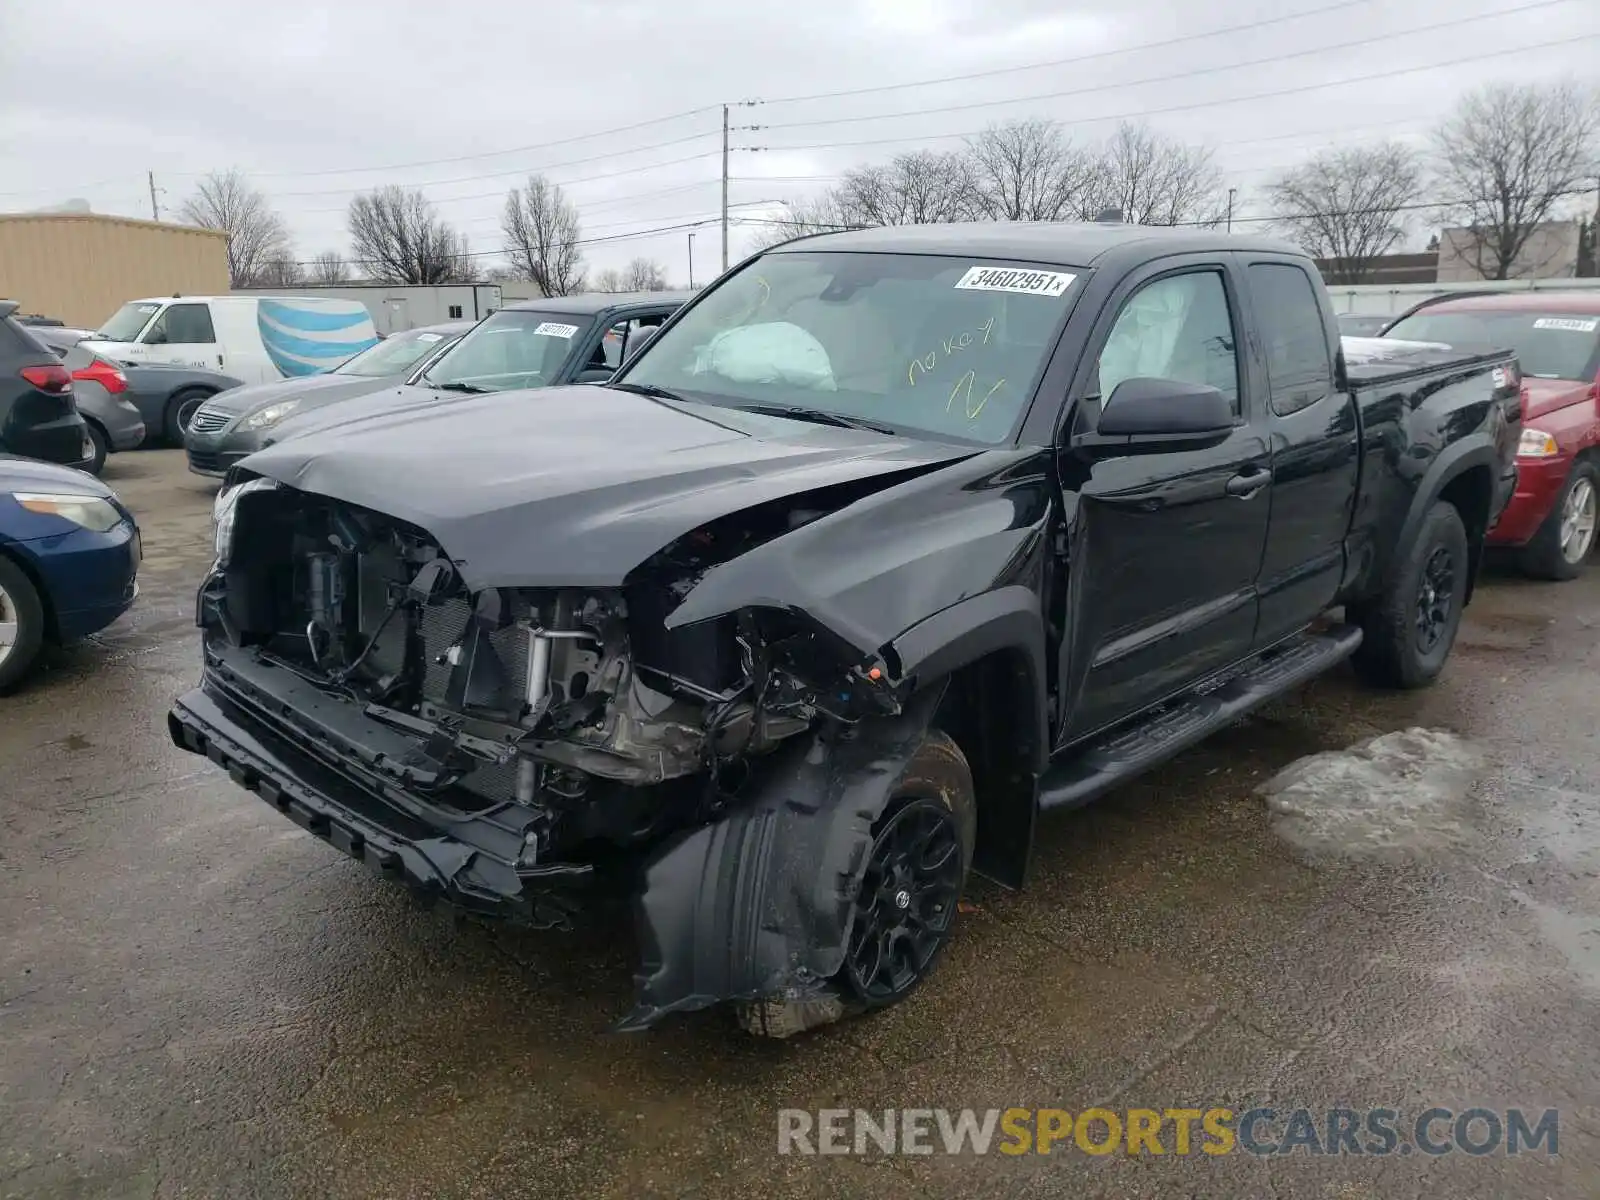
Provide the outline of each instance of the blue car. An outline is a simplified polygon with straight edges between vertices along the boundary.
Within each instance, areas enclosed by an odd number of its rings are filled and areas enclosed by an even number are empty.
[[[21,681],[46,642],[68,642],[105,628],[130,607],[136,597],[141,545],[136,521],[112,490],[85,472],[30,459],[0,454],[0,693]]]

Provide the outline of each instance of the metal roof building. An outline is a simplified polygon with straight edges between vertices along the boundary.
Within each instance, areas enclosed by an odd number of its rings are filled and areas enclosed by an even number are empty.
[[[130,298],[176,294],[218,295],[229,292],[226,233],[172,224],[82,212],[0,213],[0,296],[20,302],[21,312],[59,318],[71,326],[96,328]]]

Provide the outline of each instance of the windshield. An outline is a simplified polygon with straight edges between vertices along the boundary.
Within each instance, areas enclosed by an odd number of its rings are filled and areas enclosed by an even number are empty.
[[[1516,351],[1524,375],[1540,378],[1591,382],[1595,378],[1597,354],[1600,350],[1600,315],[1526,311],[1422,312],[1398,322],[1384,334],[1389,338]]]
[[[474,327],[424,373],[420,381],[428,386],[493,391],[544,386],[554,382],[571,349],[592,324],[592,318],[578,315],[501,310]]]
[[[133,342],[161,307],[160,303],[148,302],[137,302],[124,305],[92,336],[98,339],[117,342]]]
[[[425,356],[438,348],[449,336],[436,332],[407,332],[393,335],[356,355],[333,370],[333,374],[371,378],[404,374]]]
[[[628,383],[663,388],[692,399],[735,408],[785,407],[851,418],[889,428],[996,444],[1009,438],[1021,417],[1068,306],[1076,273],[1070,269],[937,256],[813,251],[765,254],[719,285],[648,345],[621,378]]]

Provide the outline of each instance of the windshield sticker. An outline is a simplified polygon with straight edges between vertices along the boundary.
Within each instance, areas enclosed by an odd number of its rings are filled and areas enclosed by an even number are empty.
[[[541,335],[569,339],[575,336],[578,331],[578,326],[574,325],[551,322],[543,322],[532,331],[536,335]]]
[[[435,333],[422,333],[418,335],[416,340],[423,343],[433,343],[442,340],[443,335]]]
[[[142,314],[147,315],[158,311],[160,306],[156,304],[146,304],[137,306],[137,311]]]
[[[1600,329],[1600,318],[1585,319],[1557,317],[1545,317],[1534,320],[1533,328],[1542,330],[1546,329],[1585,333],[1592,333]]]
[[[1071,273],[1004,268],[972,267],[954,285],[956,289],[1007,292],[1060,297],[1077,277]]]

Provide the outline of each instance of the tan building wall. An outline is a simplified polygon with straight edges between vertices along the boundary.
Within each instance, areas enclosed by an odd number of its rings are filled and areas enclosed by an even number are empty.
[[[1553,221],[1536,225],[1507,272],[1510,279],[1571,278],[1576,276],[1581,234],[1581,223],[1576,221]],[[1478,268],[1493,266],[1495,256],[1480,247],[1472,230],[1464,228],[1447,228],[1441,231],[1437,281],[1441,283],[1478,281],[1488,277]]]
[[[59,318],[71,326],[99,327],[122,303],[135,298],[173,295],[221,295],[229,292],[225,233],[176,225],[95,214],[67,213],[0,214],[0,298],[18,300],[22,312]]]

